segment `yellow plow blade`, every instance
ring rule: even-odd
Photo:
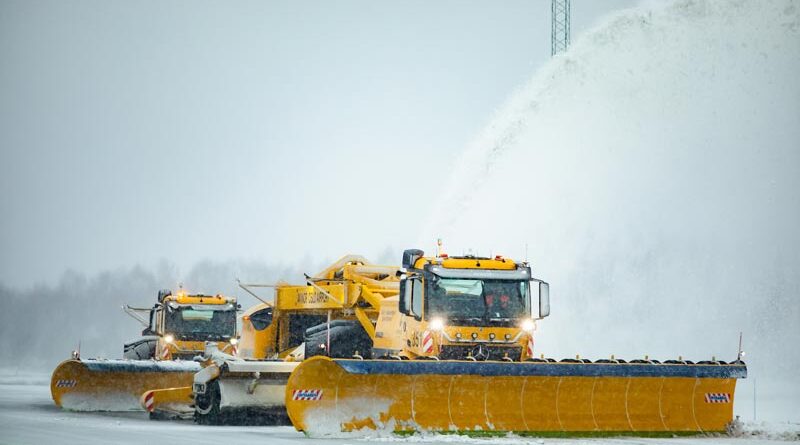
[[[191,387],[194,374],[202,369],[198,363],[186,361],[114,360],[86,359],[88,360],[68,360],[58,364],[51,377],[51,394],[56,405],[65,409],[76,411],[119,411],[142,410],[139,399],[147,390],[182,387]]]
[[[363,360],[346,360],[315,357],[300,364],[289,377],[286,393],[286,404],[289,417],[297,429],[312,434],[323,434],[367,428],[393,431],[504,432],[538,435],[662,435],[724,432],[733,417],[733,401],[736,379],[746,377],[745,364],[669,364],[571,363]]]

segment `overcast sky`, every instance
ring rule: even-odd
[[[56,280],[67,268],[87,273],[139,264],[149,266],[164,258],[186,269],[199,260],[237,258],[293,262],[306,258],[332,258],[352,251],[372,255],[415,242],[456,157],[489,120],[496,109],[550,57],[550,2],[546,0],[464,2],[380,2],[368,1],[317,2],[1,1],[0,11],[0,282],[17,287]],[[604,1],[572,0],[573,36],[580,34],[606,13],[635,4],[633,0]]]

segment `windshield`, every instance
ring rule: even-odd
[[[530,316],[528,307],[529,295],[529,285],[527,281],[511,280],[493,280],[441,278],[434,276],[428,282],[426,318],[437,317],[442,317],[450,321],[457,321],[462,325],[480,325],[487,323],[498,325],[513,325],[515,321]]]
[[[218,309],[207,306],[185,306],[174,308],[168,305],[165,317],[165,330],[182,340],[218,340],[229,339],[235,335],[236,321],[236,310],[229,307],[222,306]]]

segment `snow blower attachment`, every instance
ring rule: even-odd
[[[116,411],[141,410],[145,392],[155,390],[189,388],[178,392],[182,397],[171,396],[161,404],[162,409],[176,412],[191,413],[189,396],[194,374],[201,370],[201,365],[191,359],[202,354],[208,341],[232,353],[238,340],[236,333],[236,313],[238,306],[235,299],[220,296],[187,295],[182,291],[175,295],[167,290],[159,292],[158,302],[150,309],[124,308],[127,313],[143,324],[142,338],[124,346],[124,360],[82,359],[77,355],[57,366],[51,377],[51,395],[57,406],[76,411]],[[152,396],[143,406],[152,406]]]

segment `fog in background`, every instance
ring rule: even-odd
[[[150,306],[158,289],[183,283],[190,291],[242,295],[233,281],[297,281],[346,253],[363,253],[380,262],[398,263],[403,248],[416,246],[432,252],[435,238],[442,237],[448,253],[502,254],[531,260],[536,275],[552,283],[552,316],[539,323],[536,350],[551,357],[641,357],[733,360],[742,330],[751,378],[738,383],[736,412],[751,419],[753,376],[759,380],[759,417],[795,421],[800,410],[800,353],[800,125],[800,5],[791,1],[656,1],[598,20],[598,16],[634,2],[573,2],[573,47],[549,62],[549,2],[460,3],[345,4],[306,3],[283,5],[237,2],[233,8],[210,3],[1,3],[0,50],[6,63],[0,73],[0,185],[2,189],[0,355],[6,362],[49,370],[81,341],[84,356],[120,357],[123,343],[141,329],[119,309],[122,303]]]
[[[404,248],[412,247],[439,194],[436,188],[413,197],[406,187],[432,181],[444,183],[458,154],[507,96],[550,58],[550,2],[508,1],[500,8],[490,2],[266,2],[256,1],[218,2],[20,1],[1,0],[0,5],[0,304],[0,354],[11,365],[49,370],[80,343],[84,356],[120,357],[123,343],[139,334],[139,324],[121,311],[122,304],[147,307],[154,303],[158,289],[184,287],[189,291],[238,296],[245,307],[256,302],[236,287],[235,279],[259,283],[298,282],[346,253],[364,254],[376,262],[397,263]],[[636,3],[632,0],[597,2],[574,1],[573,32],[580,33],[603,14]]]
[[[350,251],[375,256],[389,245],[401,250],[416,239],[420,223],[430,213],[436,193],[416,199],[412,210],[400,210],[398,203],[408,185],[447,180],[452,161],[508,95],[550,57],[550,2],[546,0],[494,2],[252,1],[221,2],[205,1],[109,1],[1,0],[0,5],[0,203],[0,282],[20,289],[35,283],[55,283],[68,268],[87,274],[138,264],[150,269],[165,259],[185,275],[199,260],[232,261],[298,262],[306,257],[338,257]],[[632,0],[598,2],[582,0],[573,4],[573,31],[578,34],[603,14],[636,3]]]
[[[605,357],[675,359],[680,355],[689,360],[735,360],[739,331],[743,332],[750,378],[739,383],[736,412],[751,420],[753,383],[758,381],[760,418],[800,421],[800,266],[800,22],[800,4],[792,1],[679,1],[672,4],[653,4],[612,17],[576,40],[569,52],[549,63],[511,98],[466,152],[426,233],[441,233],[452,255],[471,249],[480,255],[503,254],[520,258],[527,254],[536,275],[552,283],[552,316],[539,323],[537,350],[551,357]]]

